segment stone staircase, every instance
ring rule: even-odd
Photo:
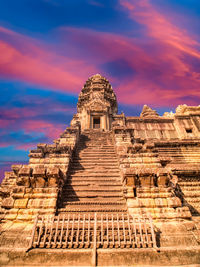
[[[196,164],[196,165],[200,164],[200,147],[196,146],[191,146],[187,145],[189,146],[175,147],[162,147],[158,148],[158,150],[159,156],[168,157],[170,160],[170,164],[194,164],[192,165]]]
[[[183,199],[184,205],[189,207],[190,210],[193,216],[199,216],[200,214],[200,181],[197,179],[187,178],[179,182],[179,184],[181,192]]]
[[[126,202],[123,196],[123,189],[120,176],[117,157],[115,153],[114,147],[111,135],[109,132],[103,132],[96,130],[89,130],[82,133],[75,153],[69,169],[68,177],[63,188],[60,198],[60,202],[58,202],[58,214],[69,213],[92,213],[96,212],[103,213],[126,213],[127,209]]]

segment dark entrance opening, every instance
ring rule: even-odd
[[[97,117],[93,119],[93,128],[95,129],[99,129],[100,127],[100,117]]]

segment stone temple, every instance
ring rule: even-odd
[[[109,81],[97,73],[87,80],[79,96],[77,107],[77,113],[73,117],[70,125],[53,144],[38,144],[36,149],[30,151],[28,165],[12,165],[11,171],[5,173],[5,177],[0,187],[0,205],[1,223],[0,246],[0,264],[7,266],[37,265],[48,266],[85,265],[89,266],[146,265],[191,265],[200,263],[200,107],[181,105],[177,107],[175,114],[169,112],[160,117],[156,111],[145,105],[139,117],[128,117],[123,114],[118,114],[117,99]]]

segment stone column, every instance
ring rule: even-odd
[[[105,115],[101,116],[101,120],[102,124],[101,128],[105,130],[107,129],[106,115],[104,114]]]

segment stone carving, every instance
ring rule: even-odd
[[[154,117],[157,116],[155,117],[159,116],[157,112],[156,111],[151,109],[151,108],[146,105],[144,105],[143,107],[142,114],[141,112],[140,116],[145,118],[148,117],[146,118],[150,117]]]

